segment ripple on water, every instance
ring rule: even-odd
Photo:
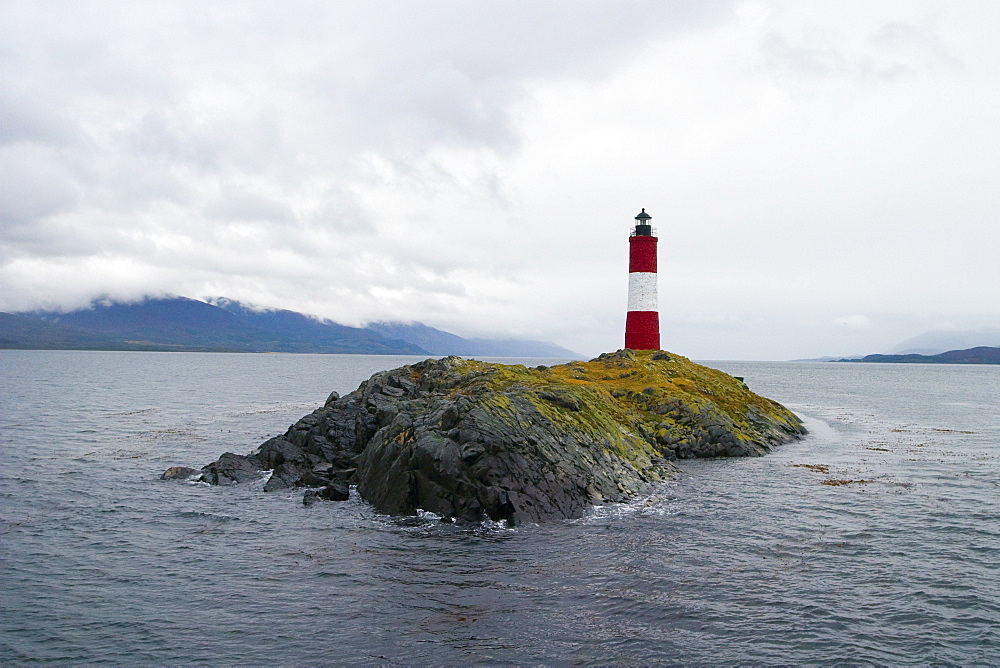
[[[96,378],[88,388],[20,382],[20,408],[0,416],[0,432],[24,434],[16,448],[5,442],[0,484],[3,595],[0,599],[0,661],[7,663],[373,663],[918,663],[1000,663],[1000,594],[994,584],[1000,551],[998,395],[956,370],[951,388],[935,371],[934,388],[964,399],[952,408],[931,400],[912,407],[896,398],[918,385],[924,371],[817,365],[753,365],[741,374],[776,396],[793,396],[811,434],[760,459],[681,462],[681,477],[628,504],[608,504],[577,520],[522,526],[448,524],[430,513],[409,519],[384,517],[359,500],[302,507],[301,490],[262,493],[262,481],[226,488],[156,480],[170,464],[200,466],[225,450],[246,452],[316,406],[300,393],[305,383],[321,402],[347,362],[334,356],[198,356],[123,356],[139,366],[108,374],[107,357],[80,376]],[[162,390],[179,377],[188,388],[165,397]],[[285,395],[267,393],[286,376]],[[874,482],[827,485],[823,481],[863,479]]]

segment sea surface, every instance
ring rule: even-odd
[[[260,482],[226,488],[157,479],[171,465],[203,466],[225,451],[246,453],[322,403],[332,389],[345,394],[374,372],[419,359],[375,356],[23,351],[0,353],[0,664],[242,664],[445,663],[754,664],[1000,664],[1000,366],[729,362],[706,363],[745,378],[751,389],[784,403],[803,418],[811,435],[760,458],[683,462],[679,479],[630,504],[600,507],[580,520],[508,528],[490,524],[462,529],[431,517],[395,518],[381,515],[359,500],[302,507],[302,490],[264,493]]]

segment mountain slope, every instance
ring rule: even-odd
[[[182,297],[148,298],[132,303],[97,301],[90,308],[63,313],[39,312],[20,314],[49,324],[73,328],[92,335],[101,335],[125,341],[127,349],[178,349],[249,352],[346,353],[375,354],[427,354],[421,348],[405,342],[389,340],[373,332],[315,320],[289,311],[254,311],[237,303],[226,300],[229,309]]]
[[[420,355],[433,353],[420,345],[363,328],[357,328],[339,324],[327,319],[319,319],[286,309],[256,309],[228,298],[220,297],[210,299],[210,303],[236,316],[244,323],[261,330],[280,334],[285,346],[297,352],[382,352],[390,349],[392,354],[413,354]]]
[[[888,353],[892,354],[910,354],[933,355],[955,350],[965,350],[977,347],[1000,347],[1000,328],[974,330],[937,330],[929,331],[902,342],[893,347]]]
[[[220,296],[205,302],[182,297],[147,298],[127,303],[97,300],[89,308],[66,312],[40,311],[10,315],[0,321],[0,347],[42,349],[158,350],[437,355],[579,358],[575,353],[550,343],[519,340],[467,339],[422,324],[376,323],[363,328],[357,328],[283,309],[259,309]]]
[[[203,302],[181,297],[171,298],[147,298],[139,302],[125,303],[103,301],[94,303],[91,308],[77,310],[65,313],[39,312],[28,314],[50,323],[121,338],[128,342],[161,344],[229,350],[264,350],[274,343],[276,337],[242,323],[236,316]]]
[[[418,322],[409,324],[397,322],[378,322],[367,324],[365,328],[379,333],[384,336],[403,340],[419,346],[434,355],[456,355],[470,357],[477,356],[563,358],[580,359],[579,354],[552,343],[530,340],[465,338],[427,326]]]
[[[45,322],[34,318],[0,312],[0,348],[15,349],[95,350],[126,350],[126,344],[123,339],[70,327]]]

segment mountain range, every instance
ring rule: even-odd
[[[357,328],[283,309],[258,309],[227,298],[214,298],[206,302],[183,297],[147,298],[135,302],[95,301],[87,308],[66,312],[36,311],[13,314],[0,313],[0,348],[43,349],[328,353],[487,356],[580,358],[576,353],[551,343],[530,340],[468,339],[418,323],[380,322]]]

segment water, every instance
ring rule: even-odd
[[[998,664],[1000,651],[1000,367],[722,362],[710,364],[745,378],[752,389],[783,402],[803,417],[812,435],[761,458],[686,462],[680,479],[629,505],[601,507],[583,519],[510,529],[487,525],[465,530],[424,518],[388,518],[357,500],[302,507],[301,492],[262,493],[260,483],[224,488],[157,480],[172,465],[202,466],[226,450],[245,453],[320,404],[331,390],[347,392],[375,371],[418,359],[405,357],[12,351],[0,350],[0,663],[553,663],[891,663]]]

